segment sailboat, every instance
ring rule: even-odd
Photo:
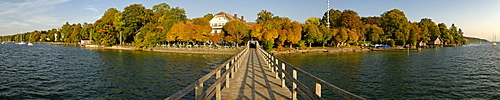
[[[21,42],[17,43],[18,45],[25,46],[33,46],[33,44],[28,42],[29,43],[25,43],[23,40],[23,36],[22,31],[21,29],[21,37],[20,35],[21,39]],[[30,35],[30,37],[31,37],[31,36]]]
[[[494,43],[496,42],[496,35],[494,33],[494,40],[492,44],[492,46],[496,46],[498,44]]]

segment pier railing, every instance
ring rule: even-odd
[[[189,85],[185,88],[179,91],[164,100],[176,100],[180,99],[189,93],[193,91],[195,92],[195,99],[198,100],[205,100],[210,99],[215,95],[217,100],[221,100],[221,91],[223,84],[225,88],[226,87],[229,87],[229,82],[230,84],[229,78],[232,78],[241,64],[241,60],[240,60],[247,52],[249,48],[247,43],[247,45],[244,49],[237,53],[230,59],[212,71],[196,81]],[[204,86],[206,81],[213,77],[215,74],[215,82],[205,89]]]
[[[333,85],[313,75],[298,68],[271,54],[260,48],[257,42],[256,47],[259,55],[263,55],[266,62],[269,68],[274,72],[277,79],[281,79],[280,85],[284,88],[289,88],[292,93],[292,100],[297,100],[298,98],[297,93],[302,99],[311,100],[323,100],[322,95],[322,89],[325,88],[345,98],[352,100],[365,100],[365,99]],[[205,100],[212,99],[214,95],[216,100],[221,100],[221,94],[222,86],[229,87],[230,79],[234,76],[242,61],[240,59],[248,53],[250,42],[248,42],[246,48],[242,50],[236,54],[230,59],[206,75],[189,85],[185,88],[179,91],[164,100],[175,100],[180,99],[189,93],[193,91],[195,92],[195,99],[200,100]],[[315,83],[313,92],[310,88],[302,83],[298,78],[298,74],[307,78]],[[211,79],[215,74],[215,80],[208,88],[204,88],[207,80]],[[287,86],[285,82],[291,83],[291,87]],[[292,70],[290,72],[286,70]]]
[[[298,68],[291,64],[273,55],[262,49],[257,45],[257,48],[260,54],[264,55],[265,61],[269,64],[267,64],[269,68],[271,68],[274,73],[275,71],[275,76],[277,79],[281,79],[281,86],[284,88],[290,88],[286,86],[286,82],[290,82],[292,84],[291,89],[292,95],[292,100],[297,100],[297,94],[298,94],[303,98],[301,99],[314,100],[323,100],[322,95],[322,88],[325,88],[345,98],[352,100],[364,100],[366,99],[359,96],[342,89],[327,82],[303,70]],[[305,85],[298,79],[297,74],[301,74],[301,75],[314,81],[315,84],[314,91],[311,91],[310,88]],[[286,71],[291,69],[291,73]]]

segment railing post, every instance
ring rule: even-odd
[[[285,64],[283,61],[282,64],[281,69],[282,67],[281,74],[281,78],[282,88],[285,88],[286,87],[285,80],[286,82],[285,77],[285,72],[286,72],[285,68]]]
[[[320,84],[317,82],[315,82],[316,86],[315,87],[315,93],[320,99],[321,97],[321,93],[322,95],[321,90],[321,84]]]
[[[199,82],[198,80],[197,84],[198,83],[195,88],[195,99],[199,99],[201,95],[202,96],[201,94],[203,93],[203,82]],[[202,97],[201,99],[203,99]]]
[[[269,53],[265,52],[264,52],[266,56],[267,59],[266,59],[268,63],[268,68],[271,68],[271,64],[273,62],[271,61]],[[272,72],[274,72],[273,70]]]
[[[230,70],[231,72],[230,75],[231,73],[230,77],[233,78],[234,78],[234,67],[231,69]],[[234,61],[235,63],[235,59],[231,60],[231,66],[233,66],[235,65]]]
[[[279,69],[279,64],[277,59],[275,58],[273,58],[275,62],[274,64],[276,65],[274,68],[274,70],[276,70],[275,76],[276,74],[276,79],[279,79],[279,75],[278,77],[280,71],[279,71],[278,67]]]
[[[271,70],[274,74],[275,70],[275,68],[274,64],[275,66],[274,60],[272,56],[269,56],[269,60],[270,66],[272,70]]]
[[[226,79],[226,83],[225,87],[228,88],[229,88],[229,74],[230,76],[229,72],[228,75],[227,73],[225,77],[226,77],[225,81]],[[227,65],[226,63],[225,69],[226,67],[226,72],[227,72],[231,71],[229,69],[229,64],[230,66],[229,62]]]
[[[298,92],[297,88],[297,84],[294,82],[292,82],[292,100],[297,100],[297,92]],[[299,80],[297,78],[297,72],[294,68],[292,71],[292,75],[295,80]]]
[[[215,93],[216,95],[216,100],[221,100],[221,84],[220,83],[216,85]],[[220,78],[221,74],[221,70],[218,70],[216,73],[216,80],[218,80]]]

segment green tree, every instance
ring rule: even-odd
[[[366,40],[368,41],[372,41],[374,43],[380,43],[381,39],[382,39],[381,35],[385,34],[384,33],[383,29],[374,24],[365,24],[364,28],[366,33],[365,36],[366,34]]]
[[[124,11],[122,12],[123,16],[123,19],[125,23],[124,25],[124,29],[122,33],[122,34],[124,38],[124,42],[129,43],[131,43],[133,40],[134,42],[134,36],[138,33],[139,33],[140,28],[141,28],[151,21],[151,16],[153,16],[152,10],[148,9],[147,9],[141,4],[133,4],[124,8]]]
[[[446,25],[447,24],[441,23],[438,24],[438,25],[441,35],[442,39],[447,43],[453,43],[451,42],[455,40],[454,39],[451,33],[450,32],[450,31]]]
[[[306,24],[310,24],[319,26],[321,24],[320,21],[321,19],[317,17],[311,17],[307,19],[305,23]]]
[[[124,38],[125,38],[122,32],[124,29],[125,22],[124,22],[123,18],[123,14],[121,12],[117,12],[116,14],[115,12],[113,23],[114,26],[116,31],[118,31],[118,33],[117,37],[119,41],[118,41],[120,45],[123,44]]]
[[[212,14],[207,14],[203,16],[204,19],[208,21],[211,21],[209,20],[213,19],[214,15]]]
[[[67,42],[69,43],[70,41],[70,39],[68,38],[71,34],[71,24],[70,26],[69,22],[67,22],[61,27],[60,31],[61,29],[61,34],[59,35],[61,35],[60,39],[62,40],[60,41]]]
[[[389,37],[399,42],[396,44],[404,45],[406,41],[409,37],[409,30],[410,32],[409,22],[404,13],[398,9],[392,9],[394,10],[387,11],[381,15],[382,19],[382,21],[381,25],[383,28],[385,33],[389,35],[391,36]]]
[[[318,41],[321,41],[322,39],[322,35],[318,27],[319,26],[313,25],[309,24],[311,25],[305,25],[303,29],[303,33],[304,39],[309,45],[310,48],[312,44],[313,43],[314,43]]]
[[[321,25],[322,26],[319,26],[320,31],[322,34],[321,38],[323,38],[318,41],[318,42],[322,44],[322,45],[324,48],[326,43],[327,45],[329,40],[330,41],[333,37],[334,34],[333,31],[325,26]]]
[[[258,18],[256,20],[257,23],[264,23],[268,21],[268,20],[272,20],[274,18],[271,18],[275,15],[274,14],[266,10],[263,10],[257,14],[258,16]]]
[[[209,26],[210,25],[209,20],[207,20],[204,18],[195,18],[191,21],[194,22],[191,24],[204,26]]]
[[[336,22],[337,22],[337,21],[340,17],[342,13],[340,10],[337,10],[332,9],[328,10],[327,12],[325,12],[321,21],[321,25],[325,25],[326,27],[328,20],[328,12],[329,14],[330,27],[328,28],[338,28],[339,24],[338,26]]]
[[[121,20],[119,19],[115,19],[118,12],[119,13],[120,13],[117,9],[113,8],[109,8],[100,19],[95,22],[95,27],[92,28],[96,28],[94,29],[99,30],[99,32],[90,32],[93,33],[93,41],[100,45],[104,45],[108,46],[115,45],[117,42],[118,44],[116,37],[117,39],[117,33],[118,33],[114,24],[115,24],[115,20]],[[84,29],[88,31],[90,29]],[[87,28],[89,28],[88,26]]]

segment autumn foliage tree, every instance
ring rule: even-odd
[[[221,41],[236,43],[236,45],[250,38],[262,42],[263,47],[269,50],[275,47],[282,48],[287,46],[291,48],[295,45],[305,48],[305,44],[318,46],[324,46],[327,44],[341,46],[353,44],[367,43],[363,41],[371,41],[371,43],[377,43],[394,44],[393,40],[395,40],[397,45],[405,45],[410,44],[414,46],[421,42],[426,42],[430,41],[430,36],[440,36],[447,44],[462,44],[465,42],[463,30],[453,24],[449,27],[444,23],[437,24],[429,18],[423,18],[418,22],[412,22],[407,19],[405,13],[398,9],[393,9],[385,12],[379,16],[361,17],[353,10],[341,10],[330,9],[324,13],[321,18],[315,17],[308,18],[303,24],[286,17],[275,16],[274,14],[266,10],[261,10],[257,15],[256,23],[248,23],[241,21],[232,20],[224,25],[222,33],[211,33],[212,29],[209,21],[215,16],[211,14],[207,14],[202,17],[192,19],[188,19],[185,10],[179,7],[172,7],[164,2],[160,4],[155,5],[150,9],[146,8],[141,4],[133,4],[126,7],[121,12],[114,8],[110,8],[105,12],[101,18],[93,23],[73,23],[66,22],[61,27],[45,31],[36,31],[15,35],[1,37],[12,41],[47,42],[62,42],[75,43],[82,39],[91,39],[94,44],[110,46],[124,43],[128,46],[131,42],[135,47],[145,48],[156,45],[160,43],[169,43],[174,41],[181,44],[188,43],[196,44],[209,42],[214,43]]]
[[[242,42],[242,38],[248,35],[249,29],[245,22],[234,20],[231,21],[227,23],[223,26],[223,31],[227,34],[226,36],[228,40],[229,41],[236,42],[237,45],[236,45],[238,48],[238,43]]]

